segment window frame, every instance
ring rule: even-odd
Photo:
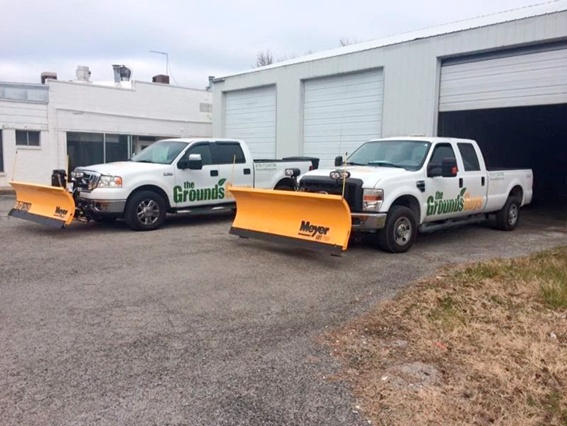
[[[18,147],[35,147],[33,148],[41,147],[41,131],[39,130],[32,130],[16,129],[15,132],[15,145]],[[21,133],[25,133],[26,144],[19,143],[18,137],[18,134],[23,134]],[[30,134],[37,134],[37,144],[30,144]]]

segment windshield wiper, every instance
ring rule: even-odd
[[[405,167],[386,161],[372,161],[368,162],[368,165],[373,165],[387,167],[403,168]]]
[[[346,163],[345,161],[345,165],[364,166],[367,164],[362,164],[360,163],[347,161]]]
[[[148,160],[133,160],[134,162],[147,163],[152,163],[152,164],[155,162]]]

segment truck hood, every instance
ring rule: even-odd
[[[152,163],[147,163],[128,161],[122,161],[118,162],[115,162],[103,164],[99,164],[75,168],[78,171],[92,171],[107,175],[122,176],[132,174],[137,174],[146,171],[158,171],[164,169],[168,169],[172,167],[171,165],[158,164]]]
[[[313,177],[319,176],[324,177],[329,177],[330,172],[338,170],[346,170],[350,173],[350,177],[362,180],[363,182],[363,187],[368,188],[374,188],[382,179],[393,177],[406,175],[414,172],[410,172],[402,168],[390,167],[351,166],[345,168],[319,169],[305,173],[302,177],[308,176]]]

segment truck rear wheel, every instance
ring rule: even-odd
[[[407,207],[398,205],[391,207],[386,223],[386,227],[377,234],[377,244],[382,250],[393,253],[400,253],[408,251],[415,241],[417,234],[417,222],[414,211]]]
[[[156,229],[162,225],[165,220],[166,212],[166,207],[165,202],[160,195],[152,191],[140,191],[131,196],[126,205],[125,214],[124,218],[129,228],[138,231],[148,231]]]
[[[496,215],[496,225],[497,229],[507,231],[511,231],[515,229],[519,221],[520,209],[520,202],[517,197],[509,196],[506,202],[503,207]]]

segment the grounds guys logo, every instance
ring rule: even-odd
[[[227,198],[226,190],[224,186],[226,179],[224,178],[219,180],[217,184],[213,187],[203,188],[195,188],[195,182],[185,181],[182,186],[178,185],[173,188],[173,197],[175,203],[181,203],[212,200],[218,200]]]
[[[429,196],[427,200],[427,210],[426,215],[428,216],[437,215],[467,211],[477,210],[483,207],[484,197],[471,197],[469,193],[466,192],[468,188],[463,188],[455,199],[444,200],[442,191],[437,191],[434,196]]]
[[[299,230],[298,235],[310,237],[319,240],[325,239],[324,236],[326,236],[330,229],[329,227],[320,226],[318,225],[314,225],[307,221],[302,220],[300,226]]]

